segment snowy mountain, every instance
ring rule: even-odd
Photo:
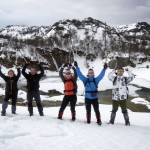
[[[46,65],[51,70],[58,70],[61,64],[65,62],[73,62],[74,58],[74,54],[85,57],[88,60],[93,60],[98,57],[105,58],[107,53],[111,57],[124,57],[124,54],[127,54],[128,59],[130,54],[130,59],[127,65],[131,65],[132,58],[133,58],[141,53],[139,57],[143,57],[147,59],[149,55],[150,47],[150,40],[149,35],[150,29],[150,25],[146,23],[140,23],[127,26],[118,27],[114,28],[98,20],[91,18],[87,18],[81,21],[75,19],[71,20],[62,20],[56,23],[51,26],[43,26],[39,27],[35,26],[30,27],[22,26],[8,26],[4,28],[0,29],[0,63],[4,64],[2,63],[5,58],[5,66],[10,67],[14,62],[23,63],[25,59],[35,61],[39,61]],[[137,35],[132,36],[134,32]]]

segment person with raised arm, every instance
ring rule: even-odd
[[[11,108],[12,114],[16,114],[16,106],[18,94],[18,88],[17,84],[21,74],[20,67],[21,66],[16,65],[17,71],[17,75],[15,75],[14,71],[11,69],[8,71],[7,76],[3,74],[1,70],[1,65],[0,68],[0,75],[4,80],[6,83],[5,94],[4,99],[2,105],[2,107],[1,116],[5,116],[6,114],[6,110],[8,106],[8,102],[10,98],[12,101],[12,106]]]
[[[91,105],[93,106],[95,113],[97,121],[97,124],[100,125],[102,124],[101,120],[100,109],[99,111],[98,95],[98,88],[97,90],[99,82],[102,80],[105,74],[107,68],[107,64],[105,63],[103,68],[99,75],[96,78],[94,75],[94,71],[93,69],[89,69],[88,72],[88,74],[86,78],[81,72],[76,61],[75,60],[74,65],[76,68],[77,74],[82,82],[83,82],[85,89],[85,103],[86,111],[87,123],[90,124],[91,122]]]
[[[29,65],[29,63],[26,63],[22,70],[23,77],[24,76],[27,80],[27,87],[26,85],[27,91],[27,99],[28,107],[29,115],[32,116],[33,116],[33,106],[32,104],[33,98],[35,99],[37,106],[40,116],[44,116],[42,103],[41,102],[40,94],[39,90],[40,86],[39,84],[40,80],[43,76],[44,74],[44,70],[41,64],[38,61],[38,64],[37,64],[40,70],[40,74],[39,72],[38,74],[35,67],[31,67],[29,73],[26,73],[26,70]]]
[[[112,124],[114,124],[115,119],[116,115],[116,113],[118,109],[119,105],[121,107],[122,111],[125,121],[125,125],[130,125],[130,123],[127,109],[127,105],[128,93],[129,93],[127,84],[130,83],[134,78],[135,77],[133,73],[127,69],[125,69],[128,74],[128,77],[126,77],[122,74],[124,74],[124,70],[123,68],[119,68],[116,70],[114,70],[108,74],[108,77],[110,81],[111,81],[113,85],[112,94],[112,110],[110,119],[109,123]]]
[[[75,121],[76,119],[76,113],[75,108],[77,100],[77,94],[76,96],[77,90],[77,75],[75,67],[70,64],[67,64],[67,63],[63,65],[60,69],[59,74],[64,84],[64,97],[62,101],[60,109],[58,115],[58,119],[62,119],[64,111],[67,105],[70,103],[70,107],[71,111],[72,121]],[[74,72],[72,75],[70,68],[72,68]],[[65,71],[65,74],[63,74],[63,73],[64,69]],[[67,67],[66,71],[65,69],[66,67]]]

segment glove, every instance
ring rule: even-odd
[[[40,65],[40,62],[38,61],[35,63],[38,65]]]
[[[68,66],[68,63],[65,63],[63,66],[64,68]]]
[[[74,61],[74,66],[77,67],[78,67],[78,65],[77,61]]]
[[[21,67],[17,64],[15,64],[16,68],[20,68]]]
[[[105,63],[103,69],[106,70],[108,66],[107,67],[107,63]]]
[[[69,67],[72,67],[72,64],[70,62]]]

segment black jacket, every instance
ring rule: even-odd
[[[21,72],[19,68],[17,68],[17,73],[18,71],[17,75],[14,75],[14,77],[9,77],[4,75],[1,71],[0,69],[0,75],[4,80],[6,83],[6,88],[5,89],[6,93],[12,94],[13,92],[17,92],[18,90],[17,83],[21,74]]]
[[[30,74],[32,73],[27,74],[25,71],[28,65],[27,64],[23,67],[22,72],[23,76],[27,79],[27,90],[30,91],[38,91],[40,86],[39,87],[39,82],[42,77],[44,74],[44,70],[42,66],[40,65],[38,65],[41,72],[42,73],[37,74],[37,73],[34,75]]]

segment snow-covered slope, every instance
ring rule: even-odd
[[[65,111],[64,120],[56,120],[59,108],[44,108],[45,117],[41,117],[38,115],[37,108],[34,108],[34,117],[28,117],[27,107],[17,107],[17,115],[10,115],[10,106],[8,109],[8,116],[4,117],[0,117],[0,149],[3,150],[42,150],[40,149],[49,150],[80,150],[78,149],[87,150],[99,150],[97,149],[106,150],[142,150],[148,150],[150,146],[150,141],[149,143],[150,135],[150,113],[134,113],[130,111],[129,113],[131,124],[131,126],[124,126],[124,120],[121,111],[122,110],[118,110],[116,121],[114,125],[108,125],[107,122],[109,121],[111,106],[105,105],[100,105],[101,114],[103,123],[102,126],[97,126],[94,113],[92,110],[92,124],[85,124],[85,109],[83,106],[79,107],[76,107],[77,116],[77,120],[74,122],[70,122],[70,110],[68,106]]]

